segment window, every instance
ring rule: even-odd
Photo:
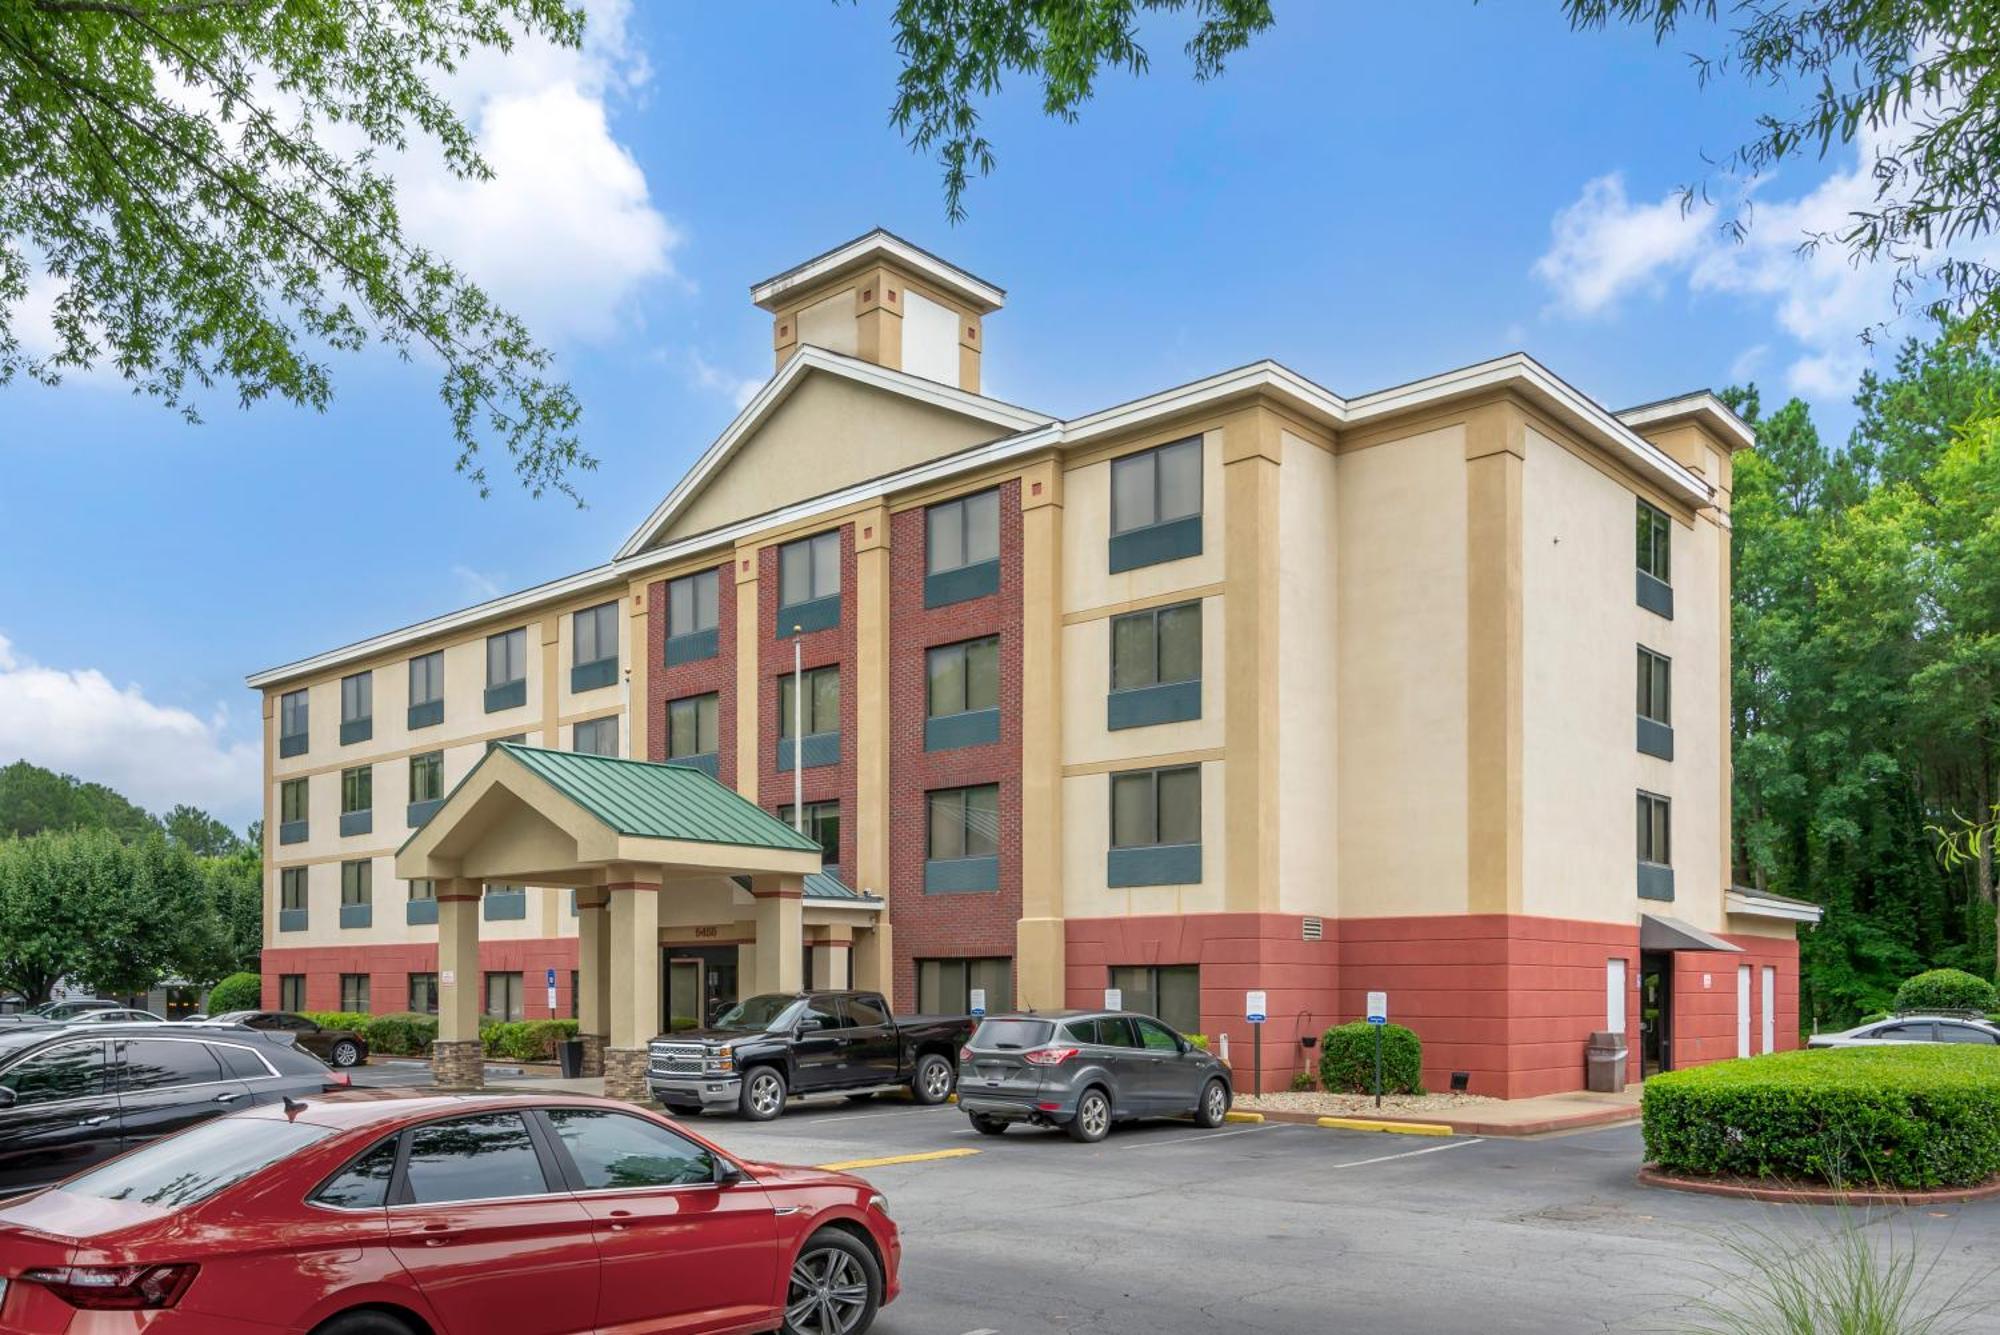
[[[929,574],[936,575],[999,560],[999,492],[988,491],[931,506],[926,513],[926,567]]]
[[[527,913],[527,894],[525,885],[494,883],[488,885],[482,898],[482,918],[487,921],[525,920]]]
[[[343,745],[368,740],[372,735],[372,672],[364,672],[344,677],[341,683],[341,725],[340,740]]]
[[[345,1012],[365,1014],[370,1012],[371,978],[369,974],[341,974],[340,979],[340,1009]]]
[[[1199,967],[1194,965],[1167,966],[1116,966],[1109,969],[1109,985],[1120,990],[1123,1009],[1137,1013],[1155,1016],[1182,1033],[1201,1032]]]
[[[719,749],[719,696],[716,692],[674,700],[668,703],[667,755],[669,759],[715,755]]]
[[[837,733],[840,728],[840,670],[837,664],[807,670],[803,674],[806,693],[803,712],[804,731],[808,736],[827,733]],[[793,736],[795,690],[796,684],[793,673],[779,677],[779,737],[788,739]]]
[[[409,763],[410,802],[414,803],[439,801],[444,796],[442,774],[442,751],[435,751],[411,756]]]
[[[871,1027],[888,1025],[891,1021],[880,999],[862,994],[857,994],[842,998],[842,1004],[850,1027]]]
[[[548,1194],[549,1187],[524,1120],[515,1113],[495,1113],[421,1125],[410,1132],[405,1178],[409,1199],[417,1205]]]
[[[1641,790],[1637,795],[1637,808],[1638,858],[1642,862],[1666,865],[1671,864],[1670,829],[1670,799]]]
[[[1201,842],[1201,779],[1198,765],[1168,769],[1122,773],[1111,775],[1112,811],[1112,847],[1117,848],[1194,844]]]
[[[1987,1045],[1996,1044],[1996,1037],[1987,1031],[1968,1025],[1945,1022],[1940,1022],[1937,1026],[1937,1041],[1947,1043],[1957,1043]]]
[[[436,1014],[438,1007],[438,976],[434,971],[408,974],[408,1010],[417,1014]]]
[[[579,692],[609,686],[617,680],[618,654],[618,622],[619,604],[614,601],[576,612],[573,617],[571,690]]]
[[[303,689],[283,694],[280,703],[280,757],[287,757],[304,754],[308,748],[309,726],[309,693]]]
[[[934,791],[928,794],[928,857],[933,860],[997,856],[999,844],[998,785],[988,785]]]
[[[139,1039],[119,1041],[117,1068],[121,1090],[126,1092],[219,1082],[224,1077],[219,1063],[207,1046],[196,1042]]]
[[[916,960],[918,1011],[925,1013],[963,1014],[971,1010],[971,993],[975,988],[984,992],[985,1010],[990,1015],[1013,1009],[1012,982],[1012,959],[1008,957]]]
[[[372,861],[359,860],[342,863],[341,870],[343,925],[349,925],[350,909],[360,908],[364,909],[372,905]]]
[[[192,1205],[336,1133],[330,1128],[284,1120],[227,1118],[214,1120],[181,1134],[154,1141],[62,1185],[66,1194],[120,1202],[123,1211],[135,1204],[155,1207],[163,1213]]]
[[[427,925],[436,924],[438,911],[435,882],[429,879],[421,878],[407,881],[406,925]]]
[[[1201,675],[1201,603],[1190,602],[1114,617],[1111,622],[1111,689],[1120,690],[1198,680]]]
[[[313,1202],[334,1208],[355,1209],[378,1209],[385,1205],[397,1155],[397,1138],[392,1136],[373,1147],[328,1181],[312,1198]]]
[[[1637,713],[1642,718],[1664,725],[1671,725],[1671,660],[1642,646],[1637,649],[1638,678]]]
[[[409,898],[414,901],[436,901],[435,881],[427,878],[409,880],[408,885]]]
[[[444,676],[444,656],[441,650],[413,658],[409,662],[409,686],[408,727],[417,728],[434,725],[443,722]]]
[[[999,704],[999,640],[994,636],[931,649],[927,654],[928,713],[931,718],[954,715],[972,711],[997,709]]]
[[[279,1007],[286,1011],[302,1011],[305,1007],[305,976],[301,974],[286,974],[279,977]]]
[[[803,831],[821,845],[824,863],[829,867],[838,863],[840,855],[840,804],[836,801],[806,803]],[[778,818],[787,825],[794,825],[795,808],[788,804],[778,808]]]
[[[0,1087],[13,1091],[18,1106],[102,1095],[109,1091],[109,1078],[102,1041],[93,1040],[47,1049],[25,1058],[0,1076]]]
[[[669,581],[667,587],[668,624],[665,657],[667,665],[713,657],[719,652],[719,571],[713,569]]]
[[[1662,511],[1642,499],[1637,501],[1637,568],[1663,583],[1670,583],[1671,522]]]
[[[520,971],[508,972],[488,972],[484,975],[485,1015],[500,1020],[520,1020],[523,1015],[523,976]]]
[[[1112,532],[1120,534],[1199,515],[1202,507],[1202,443],[1198,437],[1115,459],[1111,466],[1112,492]]]
[[[575,1108],[548,1109],[544,1115],[574,1164],[582,1191],[633,1189],[715,1182],[718,1162],[714,1153],[670,1130],[626,1114]]]
[[[305,930],[308,925],[308,869],[304,867],[288,867],[280,870],[280,931]]]
[[[344,770],[342,774],[342,815],[372,811],[372,766],[361,766]]]
[[[279,843],[286,844],[305,842],[309,836],[309,791],[307,778],[283,781],[280,787],[280,818]]]
[[[574,725],[572,750],[578,753],[614,757],[619,755],[619,721],[616,715],[608,717],[580,722]]]
[[[525,704],[527,636],[525,627],[488,636],[486,643],[486,676],[485,709],[488,713]]]
[[[785,545],[779,551],[780,606],[790,607],[837,596],[841,591],[840,552],[840,534],[836,530]]]
[[[273,1075],[274,1071],[261,1056],[247,1048],[233,1044],[208,1044],[209,1050],[221,1064],[225,1077],[236,1079],[267,1079]]]

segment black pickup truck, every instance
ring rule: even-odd
[[[779,1116],[790,1096],[829,1093],[859,1095],[906,1087],[921,1104],[943,1103],[956,1086],[958,1054],[976,1025],[972,1016],[891,1016],[881,994],[854,990],[756,994],[725,1010],[708,1029],[674,1032],[650,1043],[648,1083],[655,1098],[672,1110],[733,1109],[759,1122]]]

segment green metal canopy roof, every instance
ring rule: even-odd
[[[493,750],[505,752],[615,832],[627,836],[819,853],[820,845],[730,789],[693,768],[525,746],[517,743],[498,743]]]

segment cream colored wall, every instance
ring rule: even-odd
[[[1199,599],[1202,611],[1202,715],[1194,720],[1113,731],[1106,726],[1108,692],[1110,684],[1110,616],[1098,616],[1064,625],[1062,642],[1063,763],[1082,764],[1148,757],[1223,746],[1225,701],[1223,660],[1226,641],[1225,598],[1218,594]]]
[[[1538,431],[1529,429],[1523,476],[1523,778],[1524,910],[1528,914],[1631,924],[1642,909],[1667,912],[1710,930],[1724,929],[1717,868],[1721,854],[1718,791],[1720,771],[1716,529],[1707,521],[1673,525],[1671,564],[1676,616],[1668,621],[1636,605],[1634,590],[1634,491]],[[1635,793],[1641,788],[1671,797],[1676,898],[1671,906],[1640,900],[1636,893]],[[1641,644],[1671,657],[1675,759],[1666,762],[1636,750],[1636,648]]]
[[[1069,612],[1099,608],[1221,582],[1224,572],[1223,545],[1221,431],[1209,431],[1203,434],[1203,552],[1196,556],[1115,574],[1109,571],[1111,459],[1105,458],[1066,470],[1064,477],[1063,610]],[[1148,447],[1184,437],[1185,433],[1146,441]]]
[[[855,289],[847,287],[803,308],[797,314],[798,341],[850,356],[856,355],[858,348],[858,333]]]
[[[1342,638],[1339,625],[1338,470],[1335,455],[1288,432],[1284,434],[1279,493],[1278,692],[1279,905],[1281,912],[1332,916],[1339,912],[1340,857],[1337,843],[1327,838],[1339,815],[1339,661]]]
[[[1197,885],[1112,888],[1107,885],[1107,856],[1110,846],[1110,779],[1108,771],[1066,775],[1062,783],[1063,874],[1066,916],[1080,918],[1222,912],[1225,906],[1223,870],[1226,834],[1223,762],[1213,759],[1202,764],[1203,881]]]
[[[1464,913],[1467,903],[1466,804],[1466,434],[1460,425],[1342,453],[1337,460],[1336,580],[1341,617],[1337,644],[1338,820],[1339,850],[1339,911],[1345,918]]]
[[[905,372],[957,387],[960,378],[959,317],[952,309],[906,287],[902,294],[904,301],[900,368]]]
[[[992,424],[871,388],[839,376],[811,372],[753,436],[745,441],[660,537],[662,542],[706,531],[944,456],[1006,434]]]

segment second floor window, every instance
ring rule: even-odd
[[[1111,775],[1111,842],[1113,849],[1201,843],[1201,777],[1198,765]]]
[[[824,864],[831,866],[838,863],[840,855],[840,804],[836,801],[806,803],[802,831],[821,845]],[[789,804],[779,807],[778,818],[788,826],[794,825],[795,808]]]
[[[364,672],[343,678],[341,684],[341,720],[344,725],[372,720],[372,672]]]
[[[998,785],[988,785],[933,791],[927,795],[928,820],[927,857],[932,860],[998,856],[999,816]]]
[[[436,751],[412,756],[409,762],[409,802],[414,803],[440,800],[443,796],[442,765],[442,751]]]
[[[295,755],[305,752],[309,729],[309,693],[303,689],[283,694],[280,704],[280,723],[281,755]]]
[[[1199,515],[1202,507],[1202,441],[1197,437],[1118,458],[1111,462],[1112,531],[1114,535]]]
[[[999,702],[999,644],[997,636],[930,649],[927,656],[928,694],[928,716],[937,718],[978,710],[997,709]]]
[[[343,862],[341,869],[341,903],[343,907],[365,906],[372,903],[372,861]]]
[[[807,736],[840,731],[840,673],[837,664],[808,670],[804,673],[805,697],[803,707],[803,728]],[[787,674],[779,679],[779,736],[786,739],[793,737],[796,690],[795,675]]]
[[[578,753],[612,757],[618,757],[619,751],[618,716],[611,716],[605,718],[580,722],[574,726],[572,750]]]
[[[674,700],[668,703],[668,725],[667,752],[669,759],[715,754],[719,749],[718,722],[719,697],[715,692]]]
[[[290,823],[307,821],[309,812],[309,792],[307,779],[284,781],[280,790],[281,823]]]
[[[487,654],[486,686],[490,690],[525,681],[526,647],[526,628],[517,629],[489,636],[486,642]]]
[[[303,867],[292,867],[281,870],[281,909],[289,911],[304,911],[308,904],[308,869]]]
[[[1642,646],[1637,649],[1637,712],[1640,717],[1662,725],[1671,725],[1671,661],[1667,658]]]
[[[372,810],[372,766],[362,766],[344,770],[342,774],[342,815]]]
[[[435,881],[431,879],[414,879],[408,882],[409,899],[415,901],[434,901],[436,897]]]
[[[620,604],[611,602],[577,612],[573,618],[573,664],[580,667],[603,662],[616,662],[618,655],[618,635],[617,618]]]
[[[1638,858],[1640,862],[1661,865],[1671,865],[1670,799],[1641,790],[1637,794],[1637,814]]]
[[[1671,521],[1663,511],[1643,500],[1637,500],[1637,565],[1639,570],[1665,583],[1670,583]]]
[[[785,545],[779,550],[780,605],[793,606],[835,596],[841,592],[840,535],[835,531],[821,534]]]
[[[926,561],[928,574],[936,574],[997,560],[999,556],[999,495],[996,490],[933,505],[926,511]]]
[[[1201,677],[1201,603],[1191,602],[1113,617],[1111,624],[1111,689],[1122,690],[1196,680]]]
[[[712,569],[669,581],[667,589],[668,615],[668,634],[671,639],[717,629],[719,573]]]

